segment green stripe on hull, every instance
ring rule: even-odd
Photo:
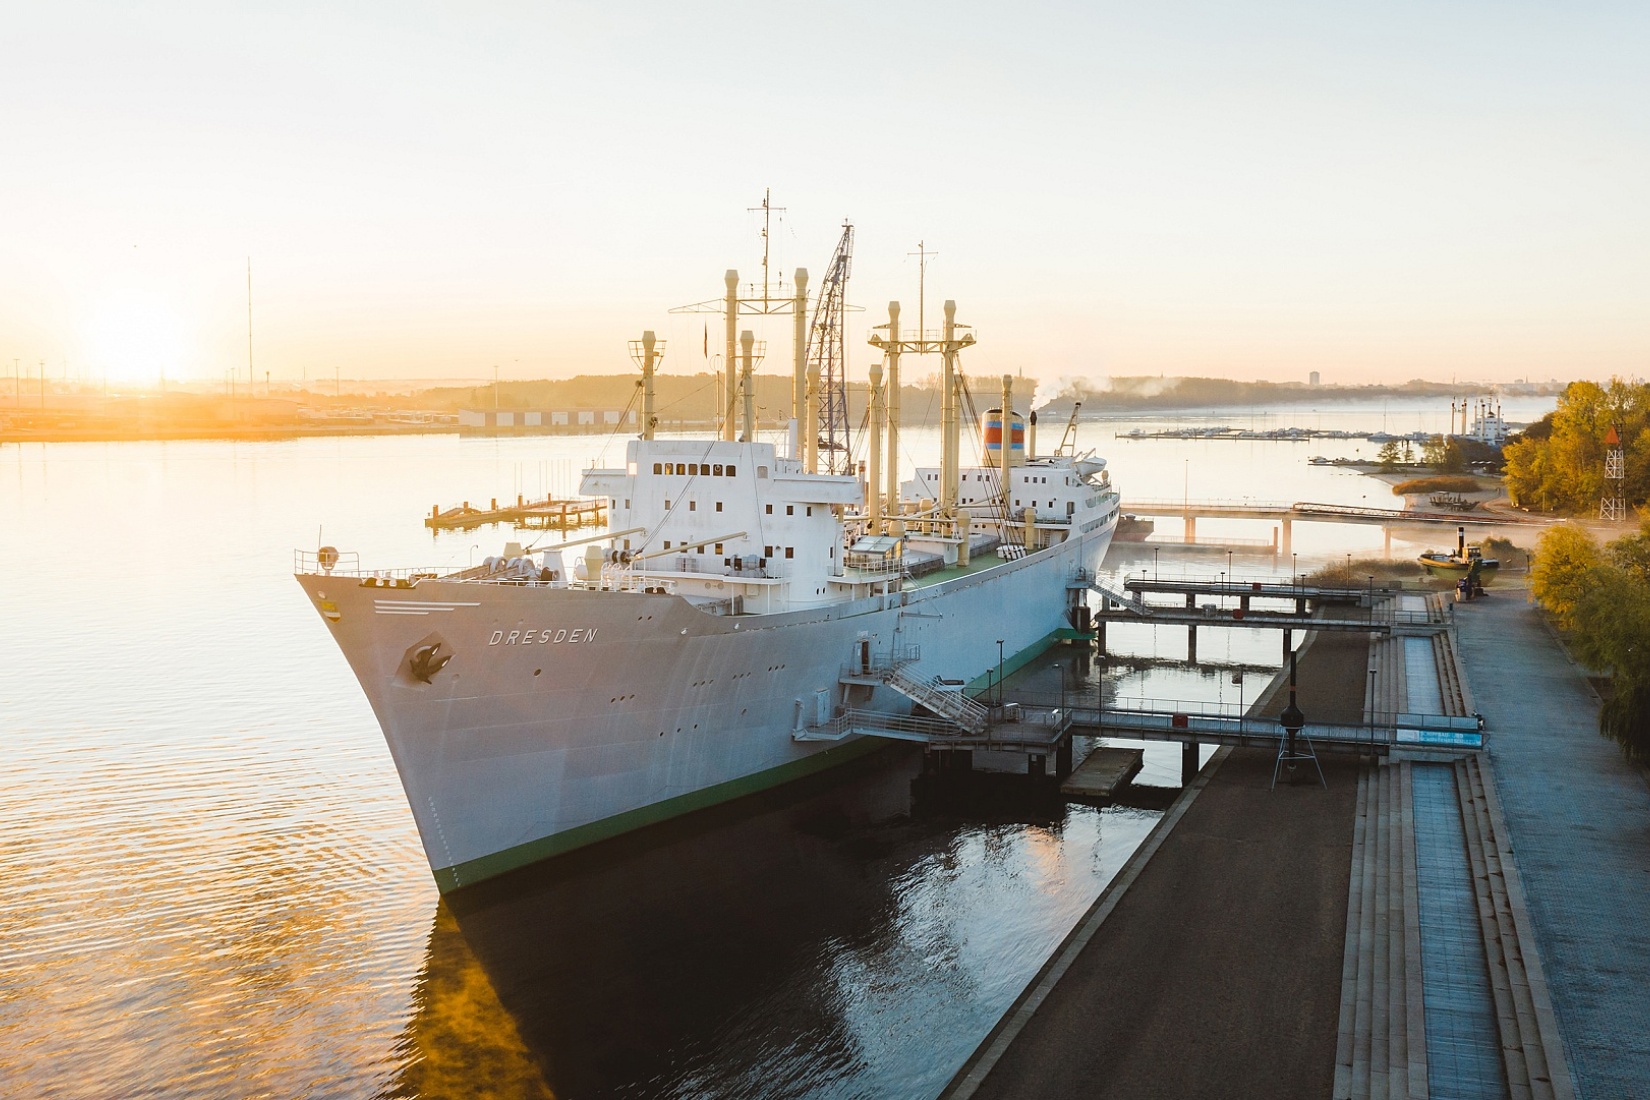
[[[1018,671],[1039,657],[1059,639],[1067,628],[1061,628],[1050,633],[1028,647],[1014,654],[1006,656],[1002,665],[1002,676],[1006,677]],[[994,686],[997,680],[997,670],[994,668],[968,682],[963,689],[967,692],[972,693]]]
[[[488,855],[432,871],[441,894],[653,824],[754,793],[837,766],[887,746],[887,742],[867,736],[767,770],[658,802]]]

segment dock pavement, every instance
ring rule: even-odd
[[[1491,598],[1459,608],[1456,617],[1462,655],[1490,730],[1489,753],[1513,852],[1525,887],[1526,903],[1578,1094],[1591,1100],[1650,1096],[1650,789],[1643,771],[1625,761],[1616,745],[1598,734],[1599,701],[1583,672],[1572,663],[1535,608],[1515,589],[1497,589]]]
[[[1138,853],[943,1094],[948,1097],[995,1097],[1329,1096],[1334,1077],[1347,901],[1359,764],[1334,753],[1321,757],[1328,789],[1306,768],[1269,790],[1275,755],[1260,749],[1221,749],[1199,775],[1200,794],[1188,802],[1160,847]],[[1299,660],[1300,707],[1312,719],[1358,723],[1361,719],[1369,647],[1365,636],[1320,634]],[[1273,692],[1262,714],[1279,712],[1287,699]]]
[[[1314,634],[1301,656],[1301,707],[1309,716],[1358,721],[1365,695],[1480,700],[1490,750],[1454,762],[1322,758],[1328,789],[1306,780],[1268,790],[1273,760],[1264,750],[1220,750],[951,1082],[944,1097],[1066,1097],[1243,1096],[1604,1098],[1650,1096],[1650,783],[1597,733],[1598,697],[1520,589],[1509,585],[1453,612],[1456,643],[1435,647],[1437,684],[1411,652],[1406,687],[1402,662],[1350,635]],[[1275,689],[1259,704],[1274,715],[1285,700]]]

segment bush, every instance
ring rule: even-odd
[[[1447,475],[1440,475],[1406,480],[1394,486],[1392,491],[1396,495],[1425,494],[1444,492],[1462,494],[1479,492],[1482,488],[1477,480],[1469,476]]]

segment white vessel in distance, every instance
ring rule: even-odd
[[[806,367],[799,322],[788,447],[755,440],[750,332],[717,439],[655,439],[652,378],[658,349],[650,332],[642,340],[642,429],[619,468],[586,470],[581,491],[608,501],[609,529],[598,536],[497,556],[464,571],[362,570],[330,548],[299,555],[298,580],[354,670],[382,727],[438,886],[445,892],[626,831],[809,774],[876,748],[879,739],[846,734],[838,717],[848,708],[908,715],[936,678],[963,679],[969,691],[1033,658],[1060,637],[1111,540],[1120,508],[1102,459],[1076,453],[1071,428],[1057,453],[1042,457],[1013,406],[1012,378],[1003,377],[1000,407],[983,413],[979,463],[961,465],[959,420],[968,395],[956,361],[973,340],[947,301],[943,332],[901,333],[897,302],[871,340],[887,366],[871,366],[867,477],[822,471],[817,432],[797,428],[821,423],[819,371]],[[898,399],[901,356],[941,355],[942,461],[900,484]],[[797,307],[804,303],[806,272],[797,271]]]

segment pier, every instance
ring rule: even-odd
[[[1280,541],[1277,552],[1283,555],[1292,554],[1293,522],[1349,523],[1382,526],[1386,541],[1386,552],[1390,553],[1392,527],[1407,524],[1490,527],[1499,526],[1549,527],[1555,520],[1541,516],[1447,511],[1418,511],[1310,502],[1275,502],[1240,500],[1128,500],[1123,507],[1132,514],[1159,517],[1182,516],[1184,523],[1184,544],[1197,545],[1197,519],[1205,518],[1278,520]]]
[[[606,509],[603,501],[591,499],[564,499],[548,498],[529,502],[519,493],[514,504],[500,507],[497,498],[493,498],[486,509],[475,508],[467,501],[457,506],[445,509],[436,504],[424,521],[425,526],[433,530],[465,530],[490,524],[511,523],[520,528],[538,530],[564,530],[606,522]]]

